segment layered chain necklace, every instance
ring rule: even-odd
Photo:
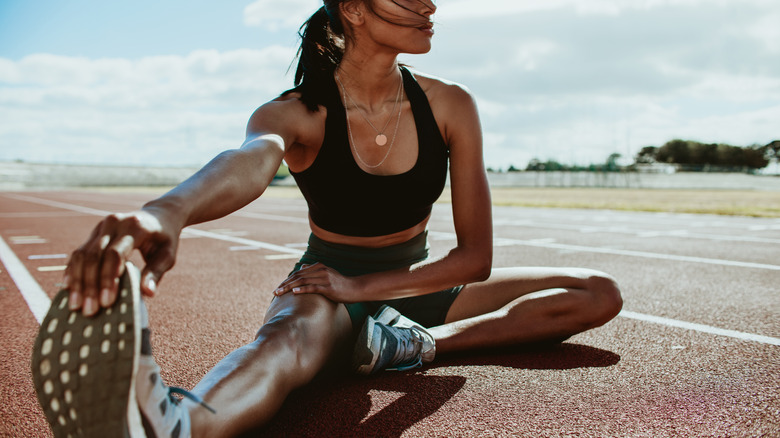
[[[353,151],[358,160],[366,167],[371,168],[377,168],[383,164],[389,155],[397,135],[398,128],[400,124],[401,112],[402,108],[399,104],[403,95],[403,77],[400,82],[394,106],[390,116],[382,129],[378,130],[346,91],[346,90],[337,73],[335,77],[341,88],[343,97],[342,99],[346,111],[347,108],[347,98],[351,102],[363,118],[372,128],[377,134],[375,138],[375,142],[377,146],[383,146],[387,144],[388,139],[384,132],[392,119],[396,109],[398,109],[397,120],[393,135],[385,155],[380,162],[374,165],[370,165],[363,160],[358,151],[352,133],[348,114],[345,114],[350,142]]]

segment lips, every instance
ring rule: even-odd
[[[433,23],[429,22],[417,28],[417,29],[429,35],[433,35],[434,31],[433,30]]]

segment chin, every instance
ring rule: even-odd
[[[407,47],[404,53],[416,55],[417,54],[425,54],[431,51],[432,45],[429,40],[426,44],[420,44],[413,46]]]

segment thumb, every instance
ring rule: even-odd
[[[157,292],[157,286],[163,274],[153,271],[148,265],[144,269],[141,278],[141,291],[143,295],[150,297],[154,297]]]
[[[158,250],[150,254],[145,255],[146,263],[142,272],[141,279],[141,290],[143,295],[151,297],[155,296],[157,292],[157,288],[164,274],[173,267],[175,259],[171,251]]]

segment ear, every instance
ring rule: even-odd
[[[362,25],[365,20],[365,7],[362,2],[358,1],[347,0],[340,3],[339,8],[343,18],[345,20],[353,26]]]

